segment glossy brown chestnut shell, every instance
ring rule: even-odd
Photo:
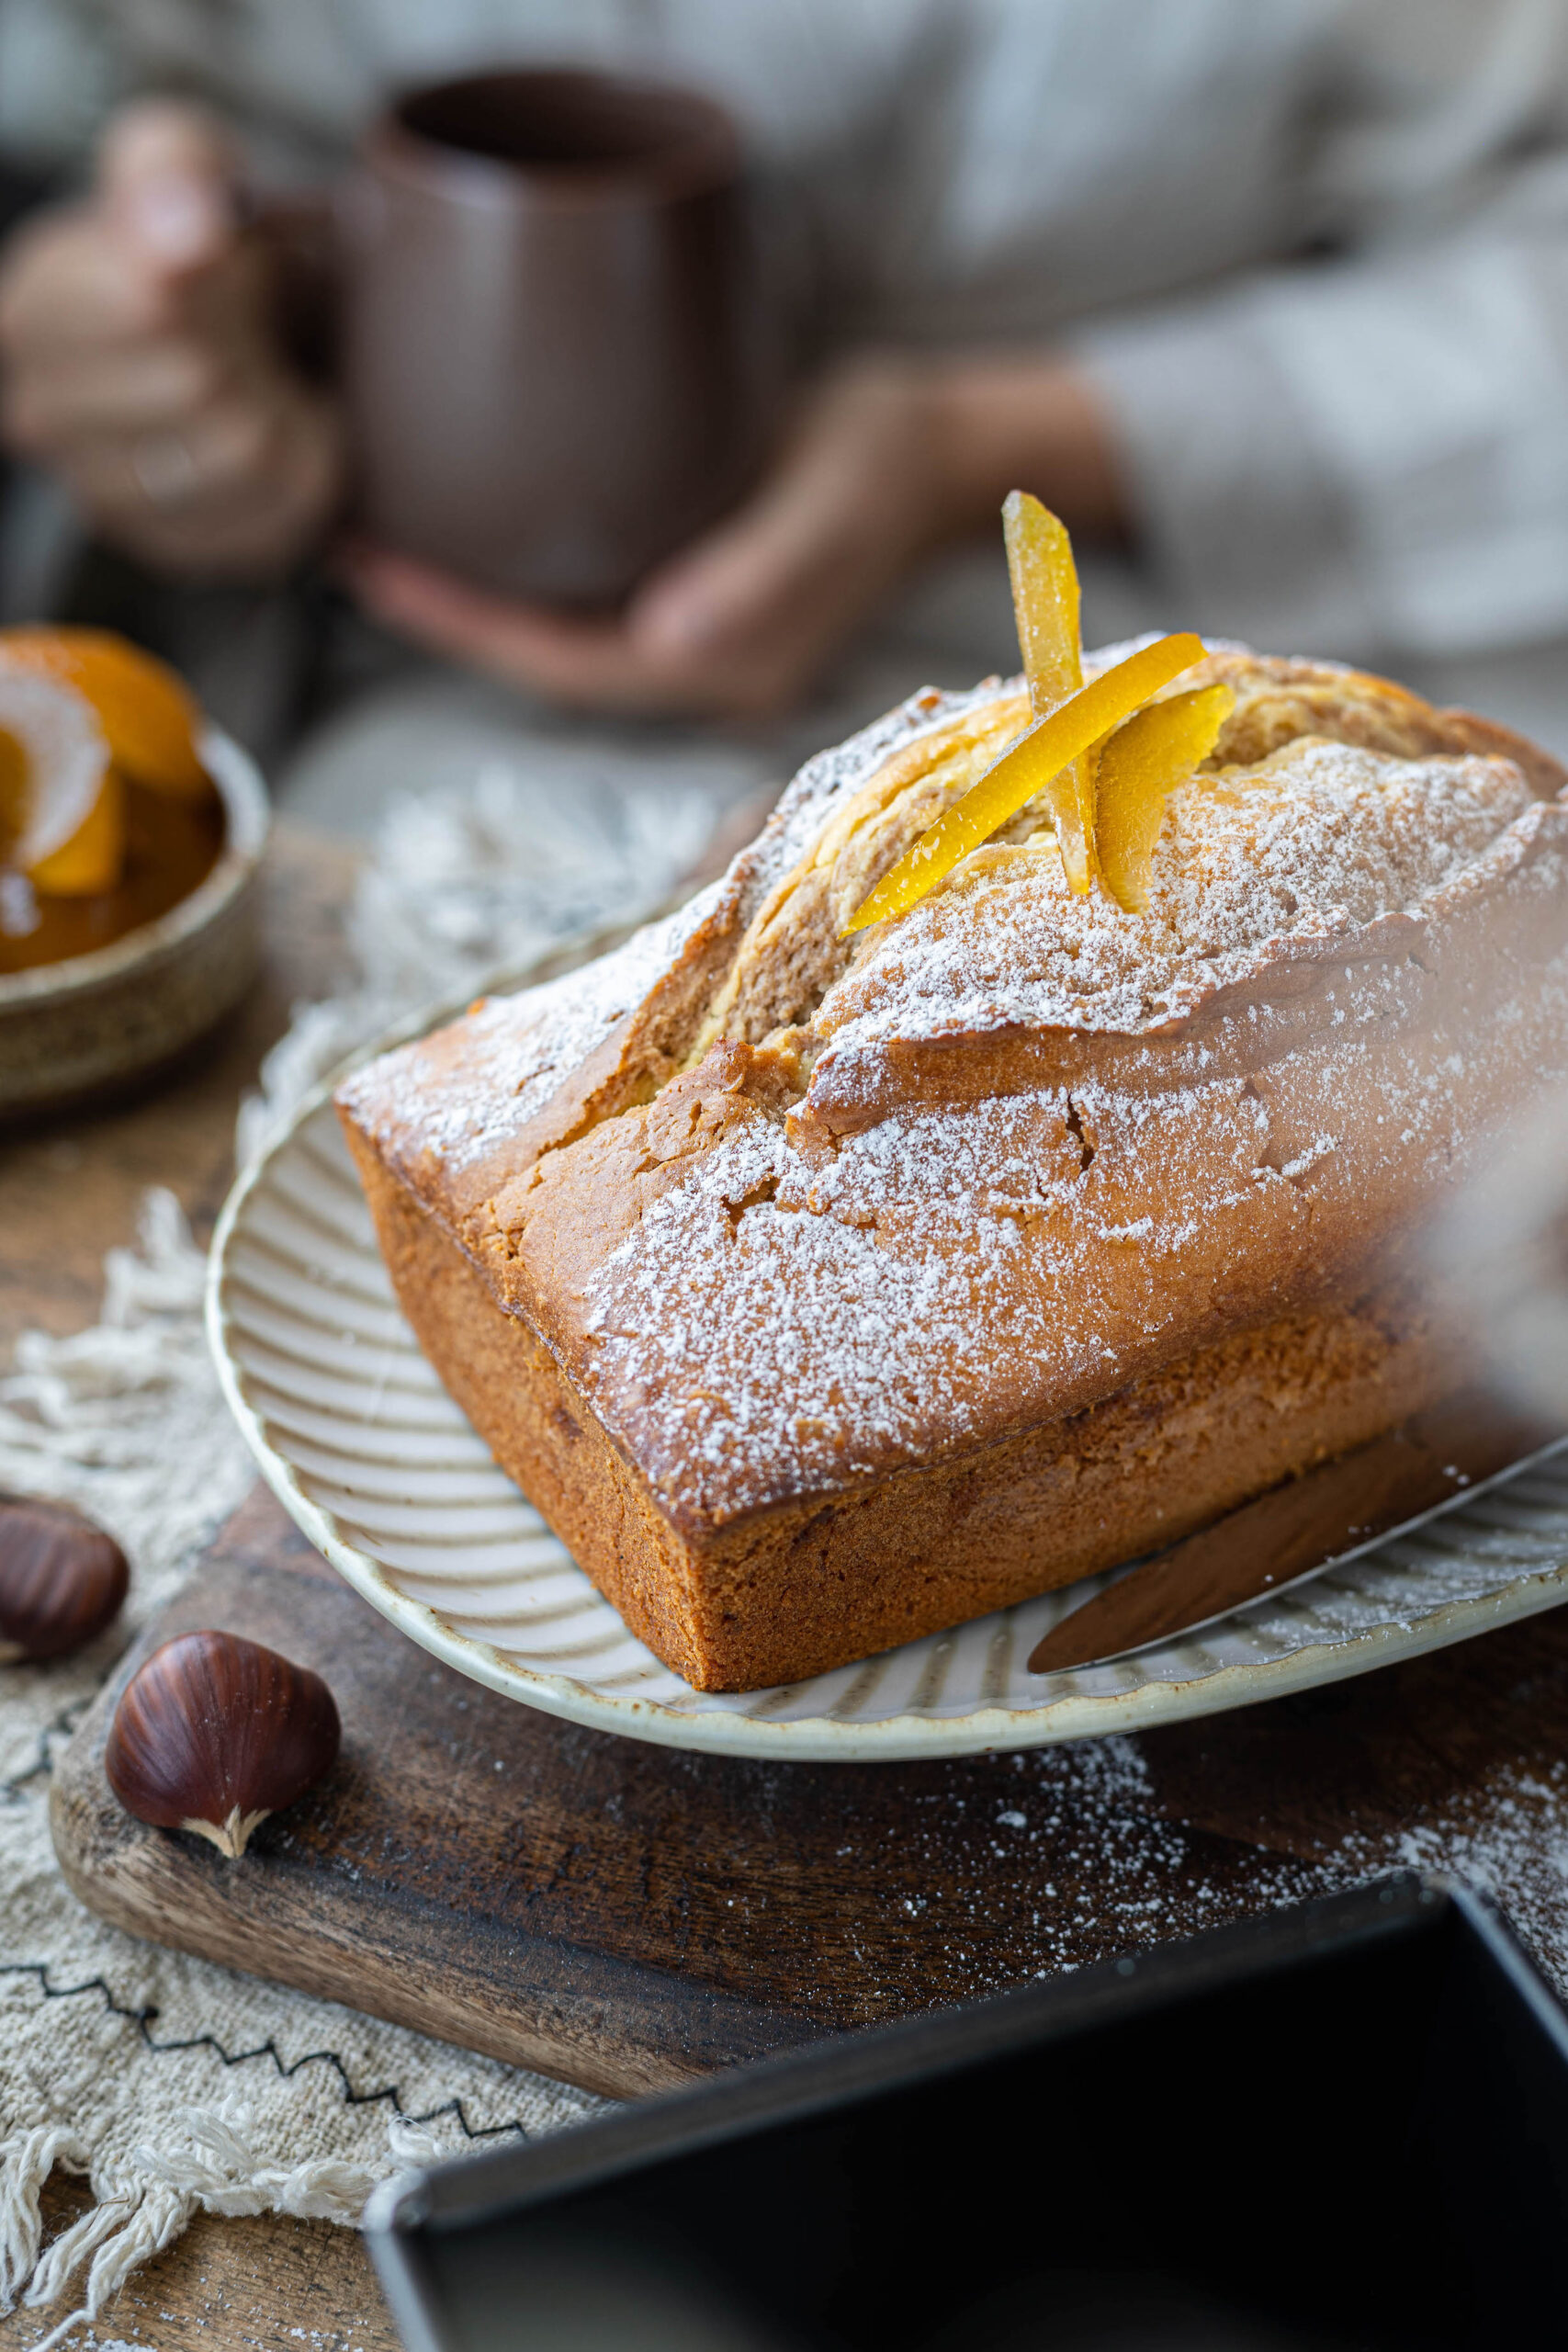
[[[46,1660],[64,1656],[89,1642],[114,1619],[123,1603],[129,1585],[128,1565],[118,1543],[85,1515],[63,1503],[0,1492],[0,1663]]]
[[[214,1630],[176,1635],[153,1651],[130,1680],[117,1705],[106,1748],[105,1768],[111,1787],[128,1812],[154,1826],[181,1828],[207,1838],[230,1858],[239,1857],[260,1820],[294,1802],[329,1770],[338,1752],[341,1734],[337,1708],[321,1676],[246,1638]]]

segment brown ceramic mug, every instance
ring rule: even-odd
[[[725,110],[695,93],[613,74],[567,70],[497,72],[421,89],[394,105],[373,128],[340,207],[343,375],[359,466],[359,519],[372,537],[506,595],[575,605],[610,603],[735,501],[760,463],[771,418],[767,328],[739,138]]]

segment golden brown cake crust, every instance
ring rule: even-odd
[[[1195,1444],[1190,1525],[1330,1447],[1322,1401],[1292,1413],[1244,1401],[1293,1391],[1295,1352],[1371,1297],[1400,1295],[1414,1238],[1527,1085],[1568,1065],[1568,822],[1556,763],[1502,731],[1355,673],[1227,651],[1203,666],[1235,687],[1238,703],[1207,770],[1171,795],[1145,915],[1067,893],[1054,842],[1029,811],[906,916],[844,942],[844,915],[1022,723],[1016,689],[920,698],[804,772],[760,840],[701,900],[586,973],[492,1005],[357,1074],[339,1098],[407,1307],[435,1363],[502,1459],[654,1647],[698,1680],[775,1679],[847,1658],[922,1630],[1085,1572],[1087,1539],[1062,1534],[1060,1479],[1159,1382],[1231,1348],[1261,1351],[1224,1410],[1248,1436],[1226,1456]],[[1374,1434],[1443,1384],[1427,1358],[1408,1395],[1385,1372],[1348,1377],[1349,1442]],[[779,1581],[815,1526],[825,1549],[810,1612],[788,1620]],[[1163,1532],[1153,1490],[1119,1463],[1129,1499],[1110,1559]],[[548,1497],[542,1403],[546,1390],[585,1433]],[[984,1493],[1010,1496],[968,1566],[953,1495],[970,1529],[987,1524]],[[428,1300],[463,1277],[465,1319],[442,1325]],[[1421,1353],[1409,1310],[1387,1361],[1408,1369]],[[1158,1478],[1181,1496],[1181,1449],[1166,1447]]]
[[[362,1145],[358,1161],[394,1285],[429,1361],[486,1442],[638,1636],[700,1690],[745,1690],[796,1679],[1007,1605],[1172,1542],[1263,1488],[1366,1440],[1444,1394],[1453,1381],[1453,1342],[1409,1293],[1385,1292],[1324,1314],[1295,1314],[1163,1369],[1086,1413],[865,1485],[829,1500],[786,1503],[704,1539],[676,1529],[528,1324],[501,1309],[477,1269]]]

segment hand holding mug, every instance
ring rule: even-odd
[[[933,415],[918,376],[875,362],[843,370],[808,395],[773,465],[740,508],[656,568],[618,612],[581,615],[491,595],[455,577],[378,546],[356,546],[346,560],[360,599],[393,627],[439,650],[566,705],[628,712],[760,718],[789,704],[919,550],[931,525],[924,486],[931,477]]]
[[[1123,525],[1122,497],[1108,429],[1094,394],[1072,367],[1046,355],[953,361],[890,354],[849,362],[825,375],[800,401],[794,426],[759,484],[737,510],[656,568],[615,614],[581,616],[490,594],[454,576],[380,546],[356,546],[344,560],[359,598],[390,625],[438,651],[567,705],[626,712],[751,718],[773,714],[796,699],[910,568],[944,543],[990,525],[1014,480],[1034,481],[1083,537],[1113,537]]]
[[[264,577],[288,569],[320,537],[340,498],[342,432],[333,403],[297,377],[276,344],[269,254],[243,227],[231,156],[220,129],[197,108],[149,101],[125,108],[105,132],[93,194],[24,226],[0,262],[0,431],[9,447],[59,474],[92,528],[152,567],[213,577]]]

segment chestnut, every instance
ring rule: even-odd
[[[260,1820],[294,1802],[329,1770],[338,1753],[341,1725],[333,1695],[321,1676],[244,1637],[220,1631],[196,1631],[175,1636],[153,1651],[130,1679],[117,1705],[106,1747],[105,1769],[113,1792],[130,1813],[149,1824],[191,1831],[210,1840],[227,1858],[238,1858]]]
[[[124,1601],[130,1579],[125,1555],[117,1543],[83,1513],[63,1503],[0,1492],[0,1663],[53,1659],[83,1646],[112,1622]]]

